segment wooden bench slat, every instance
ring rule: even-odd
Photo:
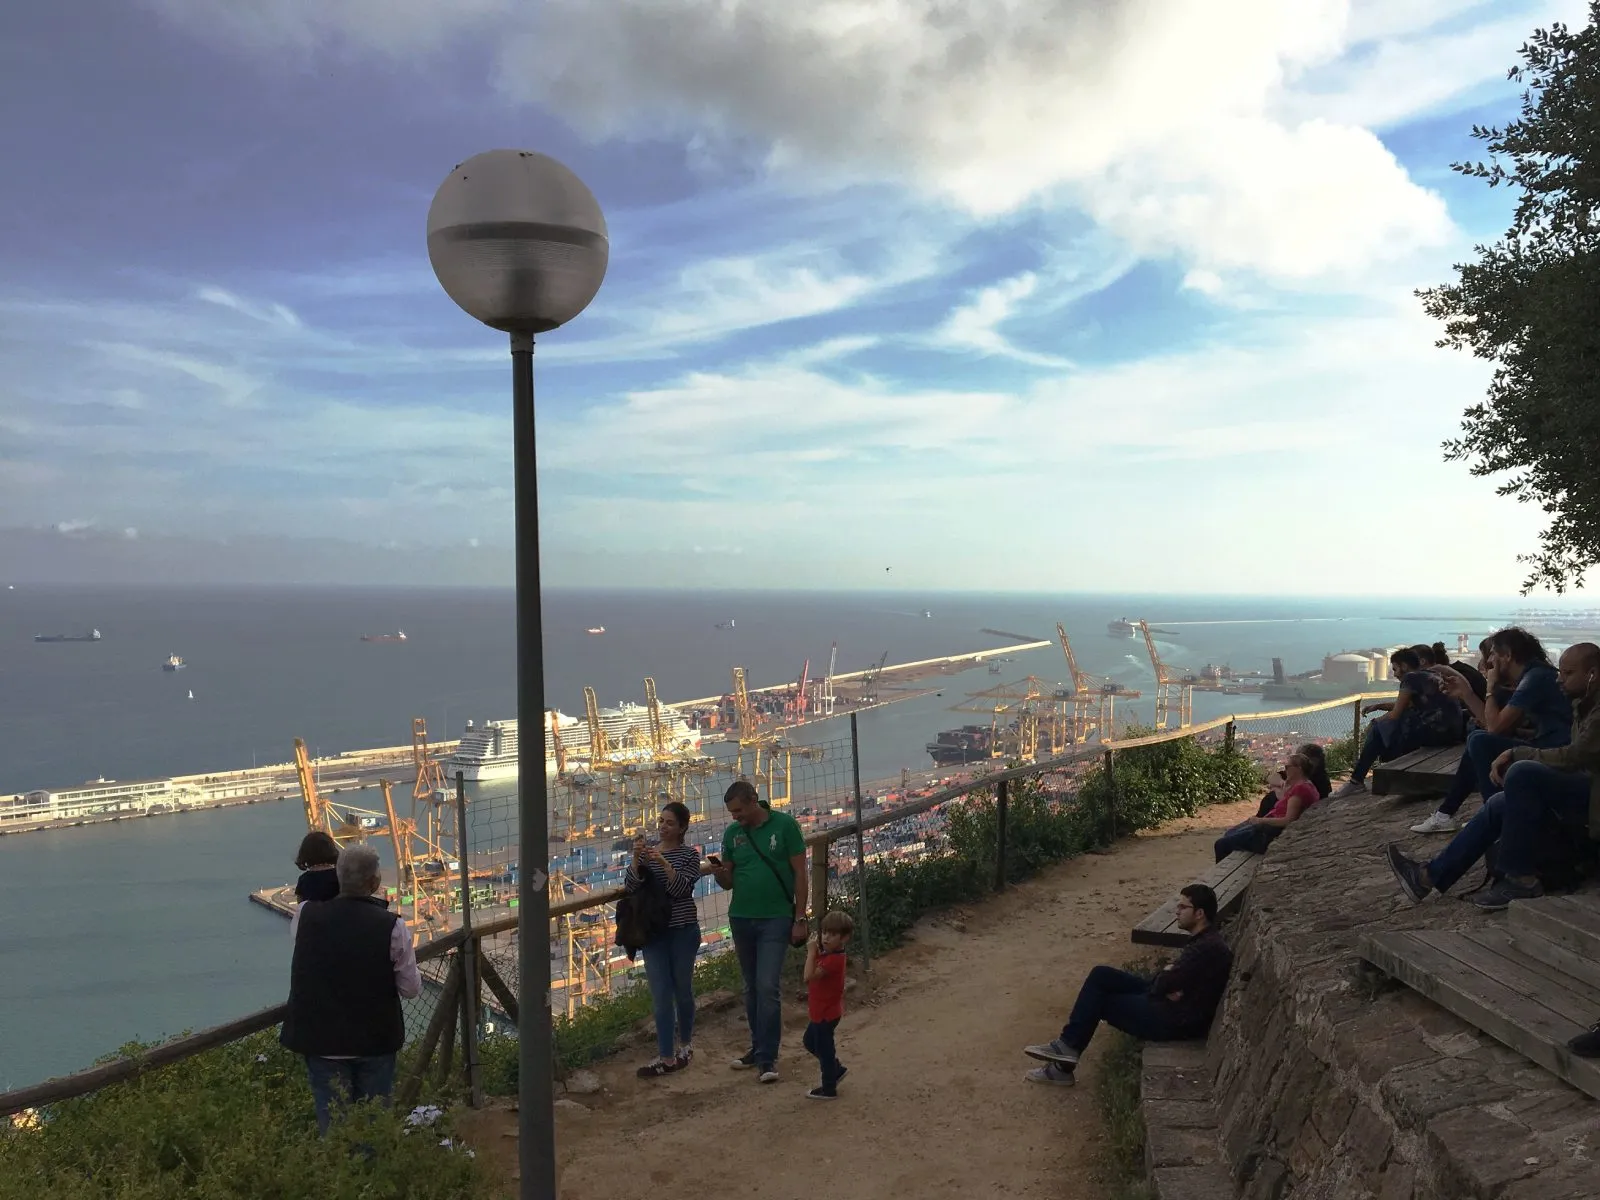
[[[1230,915],[1240,906],[1263,856],[1245,851],[1235,851],[1205,874],[1192,881],[1212,887],[1218,898],[1219,918]],[[1180,947],[1188,943],[1190,936],[1177,925],[1176,912],[1181,893],[1174,895],[1164,904],[1141,921],[1132,929],[1131,940],[1137,944]]]
[[[1377,795],[1439,795],[1447,791],[1456,773],[1465,746],[1459,744],[1445,747],[1427,747],[1374,766],[1372,777],[1372,792]]]

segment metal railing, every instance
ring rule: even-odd
[[[996,854],[994,890],[1003,890],[1007,877],[1007,815],[1012,783],[1060,772],[1099,756],[1112,782],[1111,828],[1116,836],[1115,756],[1128,750],[1221,732],[1223,743],[1232,749],[1239,728],[1350,707],[1349,736],[1360,737],[1363,705],[1393,698],[1393,693],[1374,691],[1293,708],[1238,714],[1142,736],[1086,744],[1054,758],[985,774],[868,816],[863,813],[858,754],[852,753],[854,813],[845,820],[807,835],[812,903],[819,912],[829,896],[831,848],[844,838],[854,838],[857,897],[864,901],[865,835],[872,831],[975,794],[993,792],[996,805]],[[470,885],[463,881],[463,925],[420,946],[416,956],[426,978],[437,984],[428,1020],[396,1093],[402,1104],[414,1098],[430,1069],[441,1084],[451,1075],[456,1044],[460,1042],[463,1079],[470,1102],[479,1103],[483,1091],[477,1068],[477,1041],[485,990],[514,1028],[519,1016],[518,995],[500,974],[485,943],[517,930],[518,914],[500,915],[479,925],[471,922]],[[78,1098],[156,1069],[269,1029],[283,1021],[288,1005],[279,1004],[227,1023],[180,1037],[97,1067],[0,1094],[0,1118]],[[615,903],[625,893],[619,888],[592,892],[550,905],[551,931],[559,919]],[[858,750],[855,714],[850,715],[852,751]]]

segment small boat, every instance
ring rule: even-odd
[[[930,610],[923,610],[922,615],[923,619],[931,619],[933,615]]]
[[[36,634],[33,640],[37,643],[88,642],[96,642],[103,639],[101,633],[98,629],[94,629],[87,634]]]
[[[586,628],[586,633],[593,635],[602,635],[607,631],[603,625]]]
[[[361,642],[388,643],[404,643],[409,639],[403,631],[397,631],[391,634],[365,634],[361,636]]]
[[[180,656],[174,654],[169,656],[162,665],[163,672],[175,672],[186,668],[186,664]]]
[[[736,622],[733,618],[726,621],[717,623],[715,627],[720,630],[725,629],[733,630],[736,626]]]
[[[187,700],[194,701],[195,697],[192,689],[187,691]]]

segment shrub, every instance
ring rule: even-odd
[[[1256,792],[1264,782],[1259,768],[1244,755],[1223,745],[1208,749],[1190,737],[1116,752],[1113,780],[1099,763],[1088,772],[1079,787],[1079,799],[1108,818],[1119,835],[1158,825],[1173,818],[1193,816],[1205,805],[1238,801]],[[1141,737],[1154,731],[1130,727],[1127,737]]]

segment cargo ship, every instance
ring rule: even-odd
[[[940,732],[937,736],[937,740],[926,745],[927,751],[937,765],[948,765],[988,760],[992,758],[995,745],[994,733],[990,727],[979,725],[969,725]]]
[[[183,659],[179,656],[173,654],[168,657],[161,666],[164,672],[174,672],[185,669],[186,665]]]
[[[361,636],[361,642],[386,643],[404,643],[409,639],[403,631],[397,631],[391,634],[365,634]]]
[[[94,642],[102,640],[101,632],[96,628],[86,634],[42,634],[34,636],[34,642],[39,643]]]
[[[1119,638],[1134,638],[1138,633],[1137,625],[1123,617],[1109,622],[1107,628],[1108,636]]]
[[[481,726],[469,721],[456,751],[445,763],[445,774],[451,778],[459,771],[468,782],[515,778],[518,773],[518,720],[486,720]],[[627,747],[637,744],[640,760],[649,760],[650,728],[649,707],[627,701],[618,707],[599,709],[599,723],[611,746],[619,748],[613,756],[624,760],[631,754]],[[550,721],[559,731],[561,752],[569,765],[588,763],[592,754],[587,723],[556,710],[548,711],[544,733],[546,771],[553,774],[557,768],[556,744]],[[669,749],[681,751],[698,749],[701,743],[700,731],[691,727],[677,710],[663,704],[660,709],[663,736]]]

